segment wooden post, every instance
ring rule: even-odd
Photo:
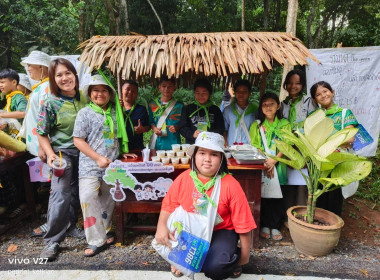
[[[266,80],[266,78],[269,72],[267,68],[266,67],[264,71],[261,75],[260,86],[260,98],[262,97],[265,91],[267,83]]]

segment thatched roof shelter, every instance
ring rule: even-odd
[[[300,40],[288,33],[264,32],[227,32],[223,33],[195,33],[142,36],[144,35],[116,36],[95,36],[81,44],[78,48],[83,49],[80,61],[86,63],[92,70],[101,67],[105,62],[113,74],[122,79],[133,79],[141,81],[147,76],[154,80],[166,75],[169,77],[182,78],[182,82],[186,85],[193,82],[196,77],[203,76],[209,77],[215,82],[230,77],[237,79],[242,75],[254,82],[262,75],[266,76],[267,72],[272,70],[275,63],[283,65],[287,62],[293,65],[303,65],[307,64],[306,58],[316,59],[303,44]]]

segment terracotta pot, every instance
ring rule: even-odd
[[[325,226],[310,224],[295,218],[293,214],[294,211],[301,216],[307,213],[307,209],[306,206],[295,206],[288,209],[287,212],[290,234],[297,251],[303,254],[311,256],[324,256],[331,252],[338,243],[341,230],[345,222],[338,216],[331,212],[320,208],[316,208],[315,215],[315,219],[329,224],[329,226]]]

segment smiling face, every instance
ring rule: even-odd
[[[76,83],[76,79],[74,73],[68,69],[65,65],[61,64],[58,64],[56,68],[55,75],[55,81],[62,94],[69,97],[74,97],[76,93],[75,90]]]
[[[1,79],[0,80],[0,91],[4,93],[4,94],[8,94],[15,90],[16,90],[17,85],[17,81],[15,80],[11,80],[7,78],[3,78]]]
[[[220,167],[222,159],[222,156],[220,152],[211,150],[209,149],[199,147],[196,154],[195,155],[195,165],[197,168],[199,172],[199,176],[203,178],[211,178],[216,174]]]
[[[210,95],[209,91],[204,87],[198,86],[195,90],[194,92],[195,100],[199,102],[202,105],[206,104],[209,101]]]
[[[274,120],[276,113],[280,108],[280,104],[277,103],[276,100],[272,99],[273,98],[268,98],[262,102],[262,111],[266,118],[266,119],[270,120]]]
[[[34,80],[42,80],[43,78],[47,77],[48,73],[48,68],[44,66],[39,65],[35,65],[29,64],[27,66],[27,70],[29,73],[30,77]]]
[[[299,95],[301,92],[303,87],[301,81],[300,76],[297,74],[295,74],[290,77],[288,82],[286,85],[286,89],[292,99],[296,99]]]
[[[122,97],[124,102],[130,104],[134,104],[135,100],[137,99],[138,93],[138,89],[135,85],[127,83],[125,83],[122,88]]]
[[[94,103],[100,107],[106,107],[110,99],[111,95],[107,86],[103,85],[93,85],[91,89],[90,97],[93,103]]]
[[[161,101],[166,102],[170,101],[172,98],[172,96],[176,88],[176,86],[173,82],[169,81],[162,81],[159,86],[158,88],[161,93]]]
[[[238,86],[234,92],[235,96],[236,103],[240,106],[240,107],[245,106],[248,104],[248,101],[250,93],[247,87],[243,85],[239,86]]]
[[[321,105],[322,108],[327,109],[334,105],[334,100],[333,102],[334,95],[334,91],[332,91],[327,88],[322,86],[318,86],[315,93],[315,97],[314,98],[317,103]]]

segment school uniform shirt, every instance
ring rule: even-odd
[[[311,97],[309,97],[305,95],[301,95],[293,102],[291,98],[287,97],[281,104],[281,106],[284,118],[288,119],[291,124],[293,129],[303,126],[303,122],[311,112],[315,111],[318,107],[318,106]],[[296,114],[291,114],[291,110],[293,106]]]
[[[291,126],[288,120],[284,119],[279,119],[275,116],[275,121],[271,124],[275,127],[274,131],[270,131],[270,128],[266,127],[267,126],[265,120],[262,126],[267,142],[268,147],[272,154],[275,155],[278,153],[274,139],[281,139],[281,135],[279,131],[281,129],[286,129],[291,131]],[[261,151],[265,151],[264,145],[262,139],[260,132],[260,128],[259,124],[256,120],[251,126],[250,129],[251,145],[261,150]],[[278,174],[280,185],[287,185],[287,178],[286,165],[281,162],[276,163],[276,169]]]
[[[205,110],[201,109],[191,117],[189,116],[200,107],[195,104],[190,104],[183,107],[181,117],[179,124],[179,130],[182,136],[186,139],[186,143],[191,144],[195,144],[195,139],[193,136],[194,132],[198,129],[198,123],[206,123],[207,125],[207,120]],[[223,116],[219,108],[215,105],[211,105],[211,106],[207,108],[210,124],[210,128],[207,128],[207,131],[217,133],[223,135],[225,129]]]
[[[25,97],[22,92],[17,90],[10,93],[6,95],[7,99],[7,103],[4,108],[4,111],[8,112],[21,111],[26,111],[27,101]],[[12,119],[15,121],[10,121],[4,131],[5,133],[9,135],[13,138],[17,138],[19,131],[20,124],[22,124],[23,120],[24,119]],[[9,97],[10,99],[10,103],[8,103]]]
[[[167,129],[167,136],[161,136],[157,137],[157,140],[155,146],[155,150],[171,150],[171,144],[180,144],[180,134],[178,130],[174,133],[171,133],[167,127]],[[177,101],[176,103],[168,115],[165,122],[166,123],[166,127],[173,125],[178,125],[180,121],[182,109],[183,107],[183,103]],[[156,126],[161,116],[153,114],[160,108],[154,100],[149,103],[148,111],[149,113],[149,124],[151,125],[155,124]],[[159,103],[162,104],[161,100],[158,100]]]
[[[244,192],[241,187],[238,181],[229,174],[226,174],[221,180],[220,195],[216,219],[219,223],[214,226],[214,232],[221,229],[234,230],[239,234],[242,233],[246,233],[257,227],[253,217]],[[199,193],[194,184],[193,180],[190,176],[190,170],[186,170],[175,179],[162,202],[161,210],[162,210],[172,213],[180,204],[187,212],[198,213],[204,211],[205,206],[212,207],[212,206],[203,195]],[[205,193],[209,196],[211,196],[213,190],[213,186]],[[204,184],[210,180],[199,178]]]
[[[73,137],[83,138],[89,146],[97,153],[113,161],[117,159],[119,155],[119,145],[117,135],[117,123],[115,113],[115,108],[110,109],[114,126],[114,130],[112,135],[109,130],[109,127],[105,126],[105,115],[97,113],[89,107],[85,107],[79,111],[76,117],[73,133]],[[100,168],[94,160],[80,151],[79,160],[79,178],[91,176],[102,178],[106,168]]]
[[[336,133],[336,132],[341,130],[342,128],[342,114],[343,108],[339,107],[336,103],[332,107],[327,110],[324,110],[327,117],[333,120],[334,124],[335,131],[332,133]],[[358,125],[358,122],[356,118],[350,109],[346,109],[344,120],[344,123],[343,127],[345,128],[350,125],[353,125],[354,127]]]
[[[131,110],[125,110],[124,108],[124,116],[126,128],[126,130],[128,138],[128,143],[129,151],[133,150],[142,149],[144,148],[143,139],[143,133],[139,134],[134,133],[134,126],[138,126],[138,120],[140,120],[142,126],[149,126],[149,116],[145,106],[139,105],[141,104],[136,104],[136,105],[132,112],[130,113]],[[129,118],[127,118],[128,116],[129,114]],[[130,117],[130,122],[129,120]],[[131,124],[132,121],[132,126]]]
[[[37,124],[37,133],[44,136],[49,136],[51,145],[54,150],[63,149],[76,148],[73,142],[73,132],[75,119],[77,114],[88,102],[87,98],[85,96],[78,92],[74,98],[69,98],[62,95],[58,96],[51,95],[42,105],[39,114]]]
[[[229,146],[233,146],[236,142],[238,143],[249,144],[249,139],[247,139],[246,135],[243,130],[242,126],[236,126],[235,123],[238,117],[234,113],[231,106],[235,106],[236,111],[240,113],[244,110],[234,102],[233,102],[223,110],[224,123],[225,127],[225,131],[227,131],[227,141]],[[249,132],[250,125],[256,120],[255,113],[244,115],[244,122]]]
[[[31,93],[27,107],[26,114],[24,121],[26,146],[28,151],[34,156],[38,156],[38,150],[39,144],[37,136],[38,135],[36,131],[37,127],[37,121],[40,109],[45,100],[50,96],[50,91],[49,82],[48,78],[41,83],[37,84],[35,88]]]

